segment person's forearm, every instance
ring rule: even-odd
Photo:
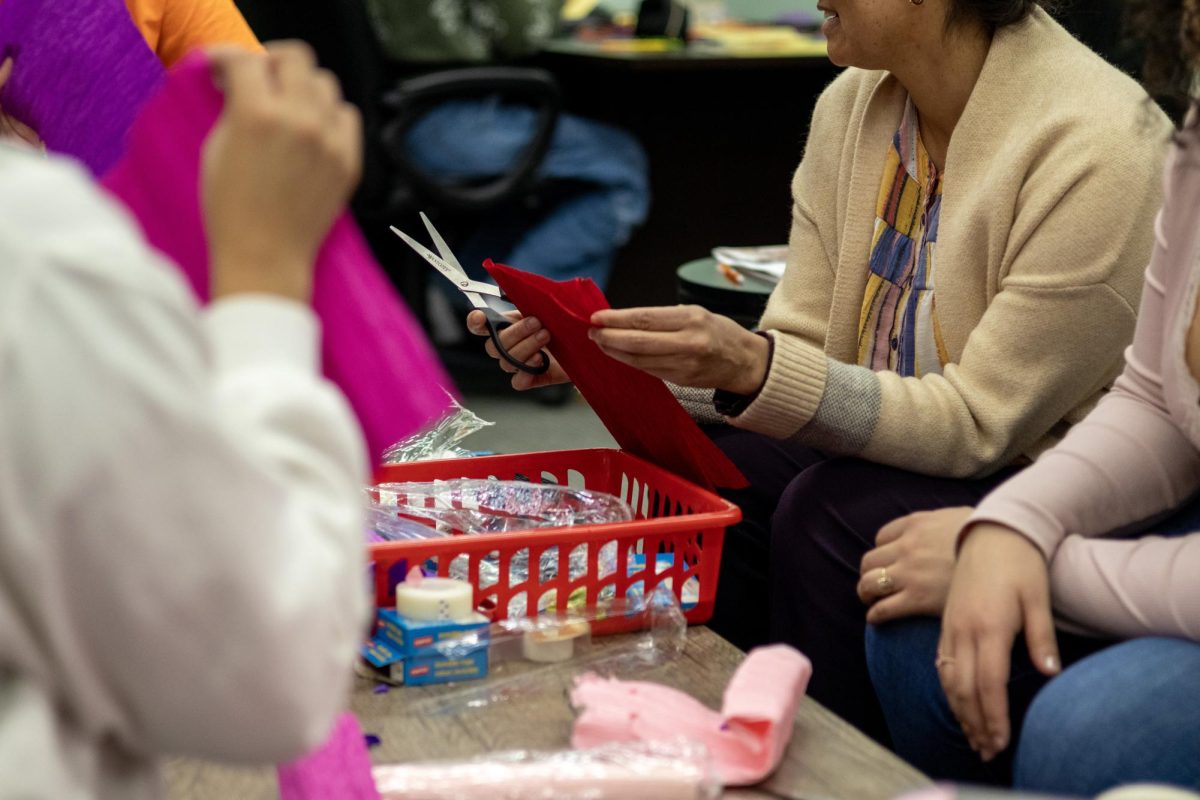
[[[1134,540],[1099,540],[1070,535],[1060,545],[1051,564],[1051,590],[1056,612],[1071,622],[1083,626],[1100,635],[1130,638],[1141,636],[1175,636],[1200,641],[1200,597],[1196,577],[1200,572],[1200,533],[1176,538],[1149,536]]]

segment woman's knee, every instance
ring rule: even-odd
[[[1200,721],[1195,712],[1195,698],[1200,695],[1200,643],[1164,638],[1143,638],[1116,645],[1078,662],[1040,691],[1030,707],[1022,727],[1014,770],[1014,783],[1021,789],[1069,794],[1096,794],[1123,782],[1154,781],[1179,784],[1200,790]]]
[[[873,547],[878,528],[889,520],[877,521],[864,506],[864,476],[877,465],[853,459],[833,459],[811,465],[793,478],[781,495],[772,519],[772,547],[784,552],[798,548],[804,551],[816,550],[835,557],[857,570],[860,556]]]
[[[872,681],[892,727],[894,715],[897,725],[912,723],[922,727],[928,724],[942,725],[953,720],[937,677],[934,661],[940,634],[939,620],[927,618],[908,618],[885,624],[867,626],[865,644],[867,661]]]
[[[884,713],[895,750],[903,757],[920,768],[943,777],[960,777],[960,771],[947,767],[947,762],[971,755],[943,692],[934,663],[940,632],[940,621],[928,618],[910,618],[867,628],[865,647],[871,680]]]

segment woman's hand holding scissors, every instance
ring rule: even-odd
[[[512,311],[504,315],[514,323],[498,333],[502,343],[512,356],[521,361],[536,360],[538,352],[543,350],[550,341],[550,334],[535,317],[523,318],[519,312]],[[511,383],[514,389],[522,391],[545,386],[570,382],[570,378],[554,358],[550,357],[549,370],[540,376],[519,370],[501,357],[490,337],[485,346],[488,354],[499,362],[500,368],[513,375]],[[471,333],[485,337],[490,336],[483,313],[479,311],[471,311],[467,318],[467,326]],[[541,357],[547,357],[549,353],[544,351]]]

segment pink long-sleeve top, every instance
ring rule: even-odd
[[[1200,388],[1185,362],[1185,349],[1200,282],[1200,131],[1191,118],[1165,167],[1165,202],[1155,222],[1156,243],[1146,275],[1134,340],[1126,353],[1126,367],[1107,397],[1054,448],[986,498],[966,523],[995,522],[1014,528],[1039,547],[1048,560],[1055,612],[1068,626],[1092,633],[1117,636],[1172,635],[1200,641],[1200,531],[1172,538],[1153,535],[1154,523],[1187,501],[1200,489]],[[1146,530],[1138,539],[1111,538],[1129,530]]]

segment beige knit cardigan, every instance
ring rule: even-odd
[[[1132,337],[1144,266],[1151,252],[1153,219],[1161,199],[1161,171],[1171,125],[1137,84],[1094,54],[1039,9],[1025,20],[996,32],[980,76],[949,144],[936,257],[935,303],[950,360],[941,373],[910,378],[857,366],[857,338],[879,191],[888,147],[905,107],[906,91],[890,73],[847,69],[822,93],[814,112],[806,150],[793,182],[794,207],[787,269],[759,324],[774,339],[773,355],[764,386],[751,405],[727,421],[740,428],[928,474],[958,477],[981,476],[1052,446],[1073,422],[1085,416],[1121,369],[1123,349]],[[701,410],[694,394],[683,402],[694,414]]]

